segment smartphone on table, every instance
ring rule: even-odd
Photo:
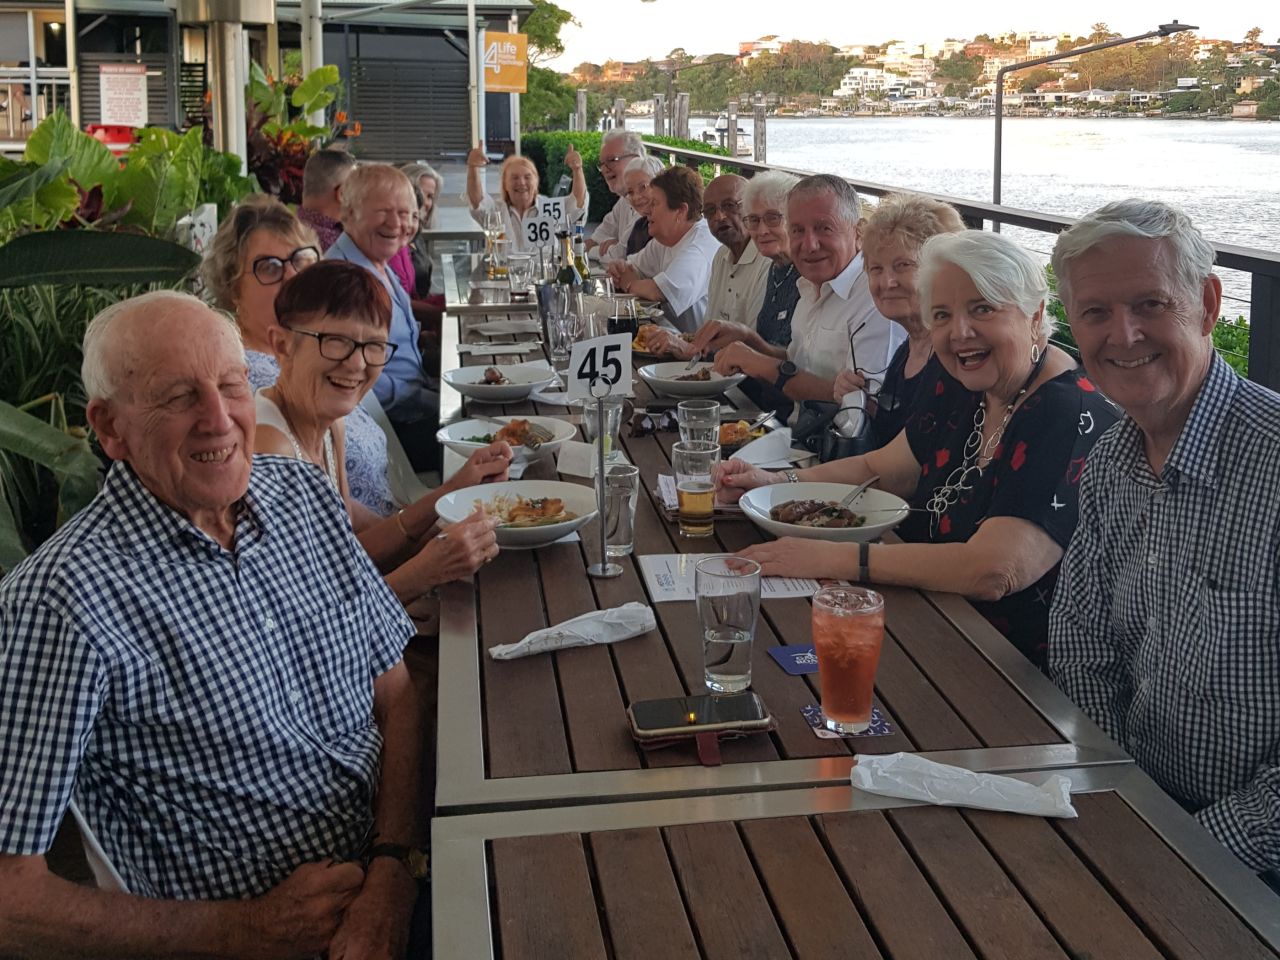
[[[729,695],[702,695],[635,702],[627,709],[633,736],[639,741],[691,736],[711,732],[751,732],[771,729],[774,721],[759,696],[751,690]]]

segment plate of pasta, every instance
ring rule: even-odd
[[[479,508],[500,521],[496,533],[499,546],[505,549],[530,549],[547,545],[579,529],[597,514],[594,491],[591,487],[560,481],[521,480],[478,485],[451,492],[437,500],[436,510],[444,524],[458,523]]]

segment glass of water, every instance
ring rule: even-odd
[[[718,443],[720,419],[720,405],[718,400],[710,399],[691,399],[678,402],[677,419],[681,440],[687,442],[692,441]]]
[[[534,273],[533,254],[516,254],[508,254],[508,280],[511,297],[515,300],[525,300],[529,298]]]
[[[619,445],[619,438],[625,397],[618,396],[604,397],[605,427],[603,435],[606,462],[614,462],[622,459],[622,452]],[[583,430],[587,442],[594,444],[601,434],[598,401],[594,399],[575,400],[572,405],[581,413]]]
[[[760,605],[761,569],[758,563],[728,555],[717,555],[703,558],[695,565],[695,597],[703,643],[704,677],[707,688],[713,693],[736,693],[747,689],[751,683],[752,647]]]

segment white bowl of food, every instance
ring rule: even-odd
[[[867,489],[844,511],[837,512],[840,501],[854,490],[854,485],[833,483],[801,482],[772,484],[747,491],[739,502],[744,513],[763,530],[777,537],[789,536],[839,542],[872,541],[904,520],[909,512],[907,503],[896,495],[876,489]]]
[[[565,441],[573,438],[577,431],[573,425],[563,420],[546,417],[496,416],[494,420],[502,421],[506,426],[486,420],[466,419],[442,426],[436,434],[437,440],[444,446],[465,458],[494,441],[504,440],[511,445],[514,461],[530,461],[548,456],[557,452]],[[540,427],[551,433],[552,438],[532,448],[524,444],[533,426]]]
[[[496,533],[499,546],[503,548],[528,549],[547,545],[579,529],[598,512],[593,487],[559,481],[521,480],[476,485],[449,493],[439,499],[435,509],[444,524],[460,522],[480,507],[500,520]]]
[[[745,379],[745,375],[740,373],[725,377],[715,373],[710,362],[700,362],[690,369],[688,361],[673,361],[650,364],[639,368],[638,372],[642,380],[657,392],[670,396],[684,398],[717,396]]]
[[[506,403],[527,399],[534,390],[544,388],[556,381],[556,374],[548,369],[519,364],[509,365],[495,365],[488,366],[473,366],[447,371],[442,374],[442,379],[465,397],[490,403]]]

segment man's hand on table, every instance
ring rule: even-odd
[[[809,540],[793,537],[785,537],[777,540],[753,545],[737,552],[735,556],[752,560],[761,565],[761,575],[817,578],[836,578],[857,581],[859,572],[856,544]]]
[[[670,356],[675,358],[688,360],[694,356],[694,350],[693,345],[683,339],[679,332],[651,325],[645,328],[647,331],[644,343],[647,351],[659,356]]]
[[[615,261],[608,264],[606,269],[608,274],[613,280],[616,288],[623,292],[627,292],[630,288],[639,278],[638,272],[634,266],[623,261]]]
[[[693,350],[702,355],[718,352],[733,343],[741,341],[748,342],[751,331],[740,324],[717,319],[708,321],[699,328],[692,344]]]
[[[242,902],[248,916],[242,932],[246,939],[246,955],[271,960],[313,957],[324,952],[342,923],[344,914],[360,892],[365,879],[364,871],[357,864],[321,862],[303,864],[277,886],[261,896]]]
[[[419,887],[401,864],[386,857],[371,860],[363,887],[347,909],[340,926],[329,945],[328,960],[402,960],[407,949],[408,931]]]
[[[760,353],[741,342],[734,342],[718,352],[713,367],[716,374],[723,376],[729,376],[739,372],[761,381],[772,383],[777,377],[778,360]]]

